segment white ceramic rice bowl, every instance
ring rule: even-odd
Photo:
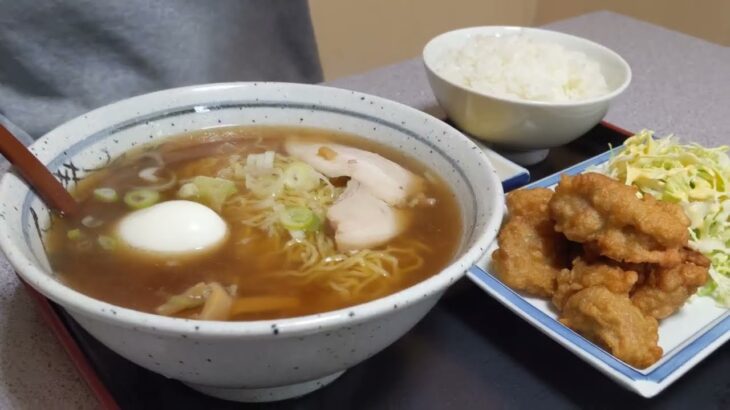
[[[129,99],[95,110],[56,128],[31,146],[33,153],[71,185],[90,169],[101,166],[130,148],[185,131],[228,125],[305,125],[354,133],[400,150],[424,162],[448,181],[459,201],[462,215],[463,236],[456,260],[441,273],[393,295],[345,309],[308,316],[268,321],[236,322],[199,321],[165,317],[131,310],[93,299],[62,284],[50,269],[40,238],[50,219],[47,208],[15,173],[7,173],[0,182],[0,246],[20,276],[42,294],[64,307],[89,333],[118,354],[147,369],[181,381],[195,389],[220,398],[243,401],[270,401],[303,395],[329,383],[348,368],[372,356],[402,336],[428,312],[449,285],[458,280],[494,240],[502,218],[502,187],[485,154],[463,135],[437,119],[406,106],[377,97],[349,91],[319,86],[278,83],[228,83],[196,86],[167,90]]]
[[[440,34],[427,43],[422,55],[430,85],[439,103],[459,129],[500,149],[524,153],[512,159],[525,164],[537,162],[547,156],[547,149],[563,145],[579,137],[598,124],[605,115],[611,102],[627,88],[631,80],[631,70],[627,62],[615,52],[601,45],[586,39],[555,31],[533,28],[505,26],[484,26],[459,29]],[[597,97],[583,100],[564,102],[531,101],[520,98],[499,96],[470,89],[446,78],[436,71],[437,62],[449,50],[457,49],[476,36],[510,36],[522,34],[536,40],[560,45],[569,50],[581,52],[599,65],[608,87],[608,93]],[[524,152],[533,152],[532,157]]]

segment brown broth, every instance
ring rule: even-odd
[[[264,127],[227,127],[198,131],[170,138],[160,143],[135,149],[118,158],[107,167],[92,174],[79,183],[73,194],[82,203],[78,219],[55,219],[46,241],[51,264],[65,283],[84,294],[113,304],[151,313],[171,295],[180,293],[196,283],[217,281],[224,286],[237,284],[237,296],[293,296],[301,301],[299,306],[273,311],[235,316],[230,320],[255,320],[291,317],[328,311],[369,301],[404,289],[437,273],[449,263],[460,240],[461,220],[456,199],[446,184],[438,176],[428,185],[426,195],[436,199],[436,207],[414,207],[414,220],[409,229],[392,242],[416,239],[429,246],[430,250],[420,252],[425,262],[418,270],[396,277],[380,277],[375,281],[386,281],[372,291],[362,292],[356,296],[344,297],[330,288],[316,284],[304,285],[285,276],[271,274],[257,258],[267,250],[267,241],[259,239],[254,252],[242,252],[230,241],[214,253],[201,260],[185,262],[173,267],[141,258],[132,258],[119,252],[104,250],[93,240],[92,249],[78,250],[75,242],[67,238],[67,231],[80,228],[89,239],[102,234],[112,235],[113,224],[130,211],[122,202],[110,204],[93,200],[93,190],[99,186],[115,188],[120,196],[133,186],[143,185],[137,175],[140,170],[151,165],[153,161],[143,153],[155,152],[162,156],[168,170],[174,171],[180,179],[193,177],[202,169],[209,169],[211,163],[224,163],[231,154],[238,153],[245,160],[246,154],[264,152],[262,148],[252,149],[254,142],[279,152],[285,138],[294,134],[349,145],[379,153],[419,175],[429,171],[427,167],[399,152],[352,135],[310,128]],[[105,223],[97,228],[83,227],[81,219],[89,214]],[[179,185],[162,193],[162,200],[174,199]],[[241,227],[229,220],[232,238]],[[193,312],[187,311],[178,316],[190,317]],[[269,266],[274,272],[279,266]]]

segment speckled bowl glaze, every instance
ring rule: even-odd
[[[120,355],[152,371],[182,381],[197,390],[220,398],[242,401],[273,401],[302,395],[328,384],[350,367],[370,357],[401,337],[427,313],[449,285],[458,280],[494,240],[502,217],[502,187],[486,155],[462,134],[437,119],[401,104],[365,94],[319,86],[277,83],[231,83],[196,86],[162,91],[125,100],[91,112],[58,127],[33,144],[31,149],[70,189],[79,179],[132,147],[185,131],[227,125],[301,125],[351,132],[400,150],[426,163],[448,181],[461,207],[463,233],[459,250],[451,265],[436,275],[402,291],[368,303],[320,314],[270,321],[232,322],[199,321],[165,317],[131,310],[90,298],[64,285],[50,268],[43,249],[42,236],[49,223],[48,210],[18,176],[9,172],[0,183],[0,246],[22,278],[44,295],[63,306],[93,336]]]
[[[610,102],[627,88],[631,80],[631,70],[627,62],[615,52],[597,43],[578,37],[554,31],[533,28],[500,26],[485,26],[460,29],[444,33],[429,41],[423,51],[423,59],[431,87],[439,103],[458,127],[469,134],[491,144],[502,153],[519,163],[527,165],[538,162],[546,157],[549,148],[563,145],[581,136],[602,120],[608,110]],[[585,100],[572,102],[542,102],[494,95],[473,90],[445,78],[434,70],[437,61],[448,51],[462,46],[470,39],[476,36],[508,36],[522,34],[537,40],[561,45],[567,49],[582,52],[598,63],[609,89],[605,95]]]

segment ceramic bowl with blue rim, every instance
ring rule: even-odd
[[[15,173],[7,173],[0,183],[0,246],[20,276],[38,291],[66,309],[91,335],[120,355],[145,368],[180,381],[204,393],[226,399],[244,401],[275,401],[305,394],[330,383],[350,367],[379,352],[413,327],[434,305],[449,286],[459,279],[493,242],[503,217],[502,185],[486,154],[455,129],[427,114],[388,100],[355,92],[320,86],[278,83],[226,83],[171,89],[128,99],[97,109],[58,127],[33,144],[30,149],[69,189],[89,172],[134,147],[187,131],[220,126],[253,125],[309,126],[356,134],[419,159],[440,175],[451,187],[460,204],[462,233],[458,250],[450,265],[437,274],[413,286],[380,299],[341,310],[294,318],[243,322],[202,321],[165,317],[123,308],[88,297],[63,284],[50,268],[43,247],[43,235],[50,221],[48,209]]]

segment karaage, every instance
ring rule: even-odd
[[[593,341],[597,342],[619,359],[637,368],[646,368],[661,358],[663,351],[657,344],[658,340],[658,323],[656,319],[643,313],[640,309],[633,305],[627,295],[614,293],[602,286],[594,286],[579,291],[568,298],[561,313],[560,320],[565,325]]]
[[[548,210],[548,204],[553,194],[552,190],[542,189],[518,190],[508,195],[507,204],[509,215],[498,236],[499,249],[493,253],[492,258],[496,273],[500,280],[512,288],[535,296],[551,297],[555,288],[555,278],[559,271],[567,266],[568,262],[566,254],[566,240],[562,234],[555,232]]]
[[[621,262],[644,263],[655,263],[665,266],[674,266],[682,261],[682,247],[687,246],[689,221],[679,205],[658,201],[646,193],[641,199],[637,195],[637,189],[606,176],[594,172],[575,176],[563,176],[549,204],[551,215],[555,222],[555,230],[564,233],[569,240],[583,243],[589,247],[594,247],[602,255]]]
[[[638,279],[638,273],[634,270],[627,269],[610,260],[601,257],[591,260],[585,257],[578,257],[573,260],[572,269],[564,269],[556,276],[556,289],[552,298],[553,304],[561,311],[567,299],[574,294],[583,289],[594,286],[603,286],[613,293],[628,295]]]
[[[662,319],[671,315],[681,308],[684,304],[707,280],[710,261],[700,253],[689,250],[683,250],[684,262],[673,267],[654,266],[649,268],[641,283],[635,290],[631,296],[631,302],[645,313],[658,319]]]
[[[554,193],[551,189],[539,188],[537,189],[519,189],[508,194],[506,198],[506,202],[510,217],[523,217],[542,221],[550,218],[548,207],[550,201]]]
[[[499,248],[492,255],[494,272],[508,286],[535,296],[550,297],[562,323],[600,345],[619,359],[638,368],[648,367],[660,359],[663,353],[658,344],[658,321],[676,312],[707,280],[710,261],[701,254],[687,248],[689,220],[679,205],[661,201],[647,194],[640,196],[635,188],[600,174],[590,173],[574,176],[563,176],[554,193],[548,189],[518,190],[507,196],[509,215],[498,236]]]

